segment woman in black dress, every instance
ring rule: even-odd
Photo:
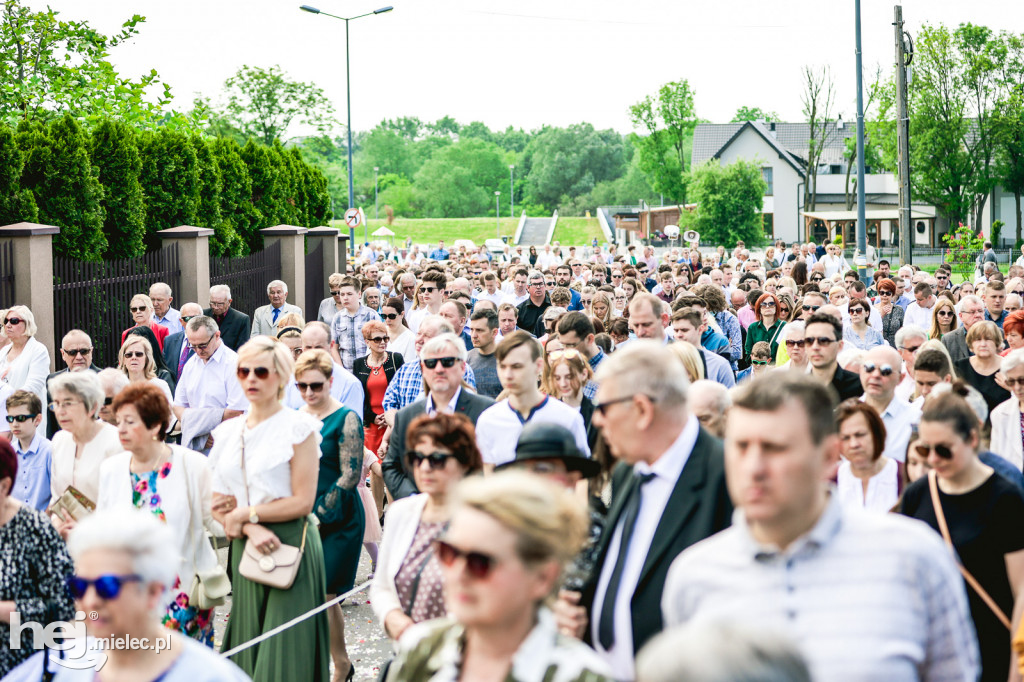
[[[1017,592],[1024,582],[1024,495],[1012,484],[980,461],[977,454],[981,426],[976,415],[961,397],[951,392],[927,399],[920,424],[917,454],[926,459],[932,471],[906,488],[900,507],[901,513],[925,522],[938,532],[940,528],[930,489],[932,477],[954,548],[961,564],[980,584],[1007,618],[1011,617]],[[981,681],[1005,682],[1009,671],[1011,632],[972,586],[965,585],[980,648],[982,667]]]
[[[1002,359],[999,354],[1003,346],[1003,336],[998,326],[992,321],[982,321],[974,324],[967,333],[966,342],[973,355],[955,362],[955,368],[958,376],[981,393],[985,399],[990,413],[997,406],[1010,398],[1010,393],[996,382],[996,375],[1000,368]]]

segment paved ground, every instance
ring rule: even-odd
[[[380,664],[390,658],[392,650],[390,641],[379,626],[370,607],[367,588],[343,603],[347,647],[356,670],[354,679],[358,681],[376,681]],[[230,612],[231,602],[229,597],[228,602],[222,607],[218,607],[215,622],[215,635],[216,645],[219,650],[226,621],[226,614]],[[364,549],[362,554],[356,582],[357,587],[366,582],[370,567],[369,558]],[[222,564],[226,564],[227,550],[223,549],[218,552]]]

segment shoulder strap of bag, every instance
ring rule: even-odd
[[[777,328],[775,332],[769,342],[769,345],[773,344],[777,338],[782,329],[786,326],[786,322],[780,320],[776,320]]]
[[[246,426],[244,418],[241,424],[240,439],[240,452],[241,466],[243,478],[243,483],[246,493],[246,506],[251,507],[249,494],[245,458],[245,445],[244,438]]]
[[[1002,624],[1006,627],[1008,631],[1012,629],[1011,622],[1002,610],[967,569],[962,564],[953,545],[942,507],[937,484],[937,476],[935,470],[929,470],[928,475],[929,488],[933,506],[943,539],[953,554],[961,573],[965,580],[978,595]]]

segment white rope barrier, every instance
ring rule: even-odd
[[[225,657],[230,657],[262,642],[326,610],[332,606],[366,589],[373,581],[367,581],[347,592],[289,621],[278,626],[254,639],[243,643],[221,654]]]

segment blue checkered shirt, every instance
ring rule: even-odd
[[[362,328],[368,321],[381,321],[379,314],[367,306],[361,305],[354,315],[343,309],[336,313],[331,323],[331,340],[337,345],[342,364],[345,369],[352,371],[355,359],[367,355],[368,351],[365,339],[362,334]]]

